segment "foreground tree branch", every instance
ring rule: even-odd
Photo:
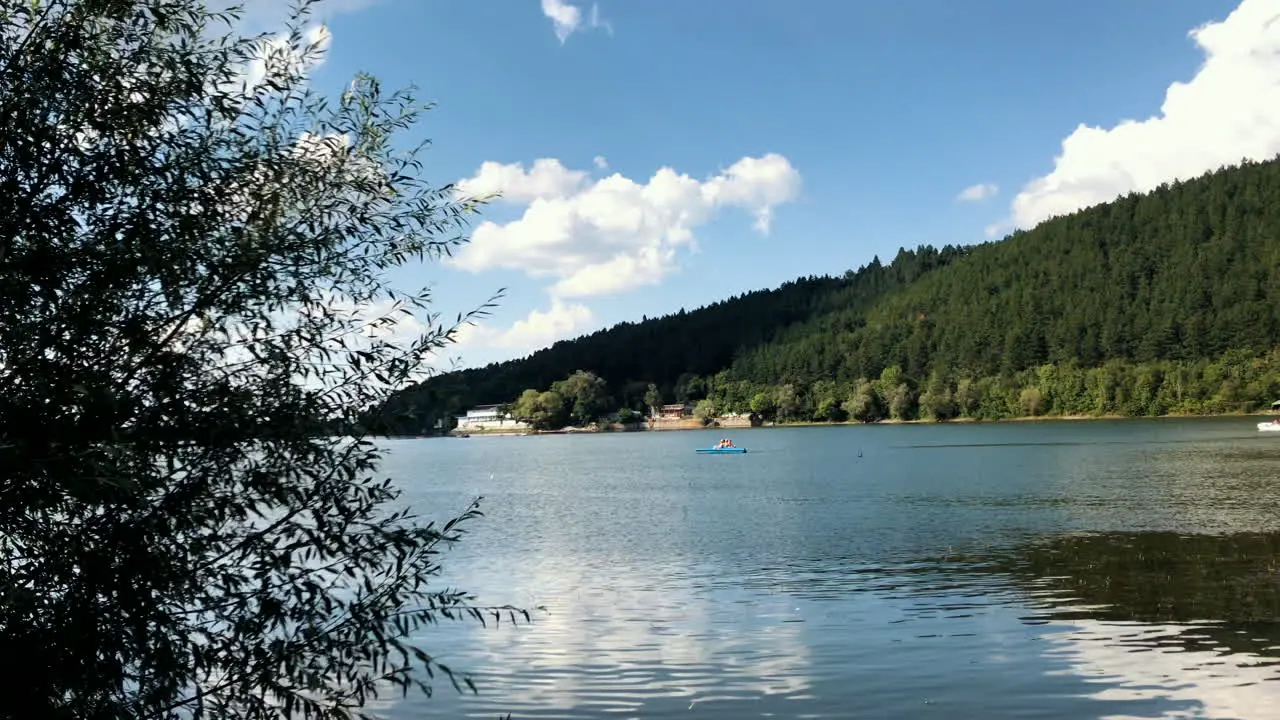
[[[441,550],[459,539],[460,524],[481,516],[476,504],[440,527],[419,520],[390,481],[376,477],[381,451],[362,433],[360,414],[416,380],[461,326],[487,313],[492,301],[449,324],[429,312],[429,293],[405,294],[387,285],[387,272],[410,262],[436,260],[463,241],[472,204],[420,179],[420,151],[393,142],[427,109],[406,92],[385,92],[373,77],[358,76],[336,101],[317,95],[305,81],[324,40],[308,23],[310,2],[297,9],[286,37],[238,37],[231,31],[236,15],[211,13],[197,0],[0,0],[0,408],[0,680],[29,718],[352,717],[379,691],[425,690],[440,672],[456,687],[474,687],[421,648],[423,628],[442,619],[484,618],[509,608],[482,608],[464,592],[435,588]],[[407,311],[428,327],[411,339],[396,331]]]

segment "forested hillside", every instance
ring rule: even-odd
[[[424,409],[514,400],[526,389],[544,390],[579,369],[605,379],[612,407],[642,408],[647,383],[655,383],[663,400],[703,400],[701,414],[751,411],[780,420],[984,417],[1047,414],[1147,414],[1220,412],[1253,408],[1280,391],[1280,267],[1280,162],[1248,163],[1056,219],[998,242],[968,248],[903,252],[888,266],[875,262],[842,278],[813,278],[731,300],[694,312],[618,327],[561,344],[523,360],[438,378],[402,398],[397,410],[411,424],[425,419]]]
[[[1072,361],[1092,367],[1112,358],[1139,362],[1214,357],[1232,348],[1262,352],[1280,344],[1280,162],[1246,165],[1046,222],[1035,229],[974,249],[959,263],[883,300],[871,313],[836,312],[791,329],[785,337],[736,361],[733,377],[759,382],[872,377],[896,364],[909,376],[921,377],[932,371],[960,370],[985,375],[1013,372],[1042,364]]]
[[[636,322],[625,322],[576,339],[558,342],[525,358],[437,376],[397,397],[382,413],[383,427],[393,433],[418,433],[433,427],[437,418],[446,418],[475,404],[511,402],[527,388],[546,388],[577,370],[587,370],[606,380],[613,407],[641,407],[649,385],[654,384],[663,398],[671,401],[701,398],[695,378],[707,377],[729,366],[744,352],[773,340],[783,329],[813,317],[840,311],[863,312],[889,293],[906,287],[923,276],[961,257],[969,250],[948,246],[940,250],[930,247],[900,251],[889,265],[876,259],[864,267],[835,276],[801,278],[774,289],[751,292],[693,310]]]

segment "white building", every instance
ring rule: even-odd
[[[529,429],[528,424],[511,418],[500,412],[498,405],[481,405],[468,410],[466,414],[456,417],[457,423],[456,431],[481,430],[501,430],[516,431]]]

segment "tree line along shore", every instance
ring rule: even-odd
[[[495,410],[529,432],[580,432],[592,430],[674,430],[710,427],[852,423],[891,423],[1232,415],[1242,415],[1267,409],[1280,390],[1280,350],[1259,355],[1235,350],[1212,360],[1141,363],[1109,362],[1099,367],[1083,368],[1074,363],[1047,364],[1009,375],[976,378],[935,373],[922,382],[905,376],[897,366],[886,368],[878,378],[764,386],[728,379],[723,373],[712,378],[684,377],[678,387],[678,402],[665,405],[657,385],[649,385],[643,395],[617,409],[604,380],[587,371],[577,371],[544,390],[528,389],[512,402],[499,405]],[[482,427],[461,432],[487,432]]]

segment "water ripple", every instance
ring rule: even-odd
[[[430,466],[436,474],[412,485],[415,501],[428,508],[455,507],[476,493],[488,496],[488,517],[446,561],[449,583],[476,592],[483,602],[545,607],[528,626],[489,628],[455,624],[432,629],[419,639],[424,648],[458,668],[472,671],[482,693],[474,698],[440,690],[431,700],[409,699],[384,712],[392,718],[442,717],[587,718],[816,718],[951,717],[1076,719],[1204,717],[1271,720],[1280,710],[1280,457],[1230,423],[1177,422],[752,431],[751,444],[763,451],[748,462],[707,464],[686,449],[698,440],[681,433],[520,440],[520,454],[503,455],[468,443],[424,443],[400,452],[399,479]],[[856,463],[847,456],[851,446],[865,450]]]

